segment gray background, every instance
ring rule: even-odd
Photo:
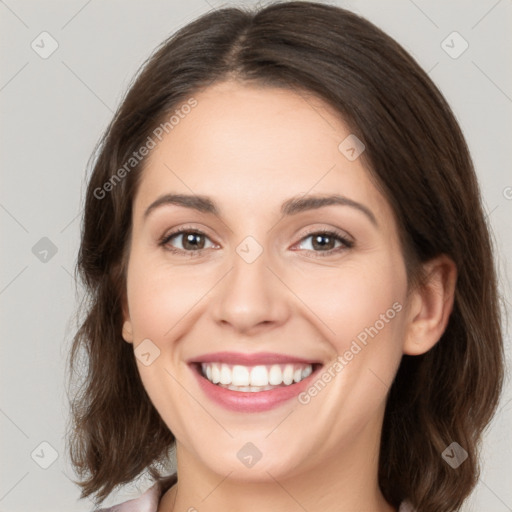
[[[112,0],[40,1],[0,0],[0,34],[2,51],[0,68],[1,148],[0,222],[1,234],[0,288],[1,334],[1,382],[0,409],[1,449],[0,512],[75,510],[93,510],[91,501],[78,502],[79,488],[69,480],[74,477],[65,451],[64,432],[68,412],[65,394],[65,362],[74,327],[73,318],[77,306],[73,271],[79,240],[80,210],[84,194],[87,162],[95,144],[108,123],[134,73],[153,49],[167,36],[202,13],[227,4],[208,0],[140,2]],[[395,1],[364,0],[331,2],[363,14],[402,44],[438,84],[454,111],[467,138],[477,170],[488,215],[494,231],[502,294],[510,305],[512,175],[510,171],[512,132],[512,92],[511,45],[512,0],[452,1],[399,0]],[[482,478],[464,511],[512,512],[511,386],[509,378],[500,408],[484,440]],[[31,47],[32,41],[42,47],[40,33],[46,30],[59,46],[46,60]],[[109,498],[107,505],[135,496],[150,484],[143,478]],[[456,59],[452,56],[463,48],[463,41],[454,37],[441,44],[454,31],[458,31],[470,47]],[[510,329],[506,338],[507,359],[510,363]],[[39,51],[51,49],[49,38]]]

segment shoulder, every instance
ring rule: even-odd
[[[161,496],[177,481],[176,474],[175,474],[162,478],[156,482],[140,496],[136,498],[117,504],[107,508],[97,509],[93,512],[157,512],[158,507]]]
[[[113,506],[108,508],[103,508],[94,512],[157,512],[158,503],[160,496],[159,484],[157,482],[148,489],[148,490],[138,497]]]

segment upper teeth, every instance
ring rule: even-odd
[[[303,379],[309,376],[312,372],[312,364],[289,364],[281,365],[277,364],[271,365],[259,365],[250,367],[246,366],[212,362],[213,363],[202,363],[201,366],[203,375],[209,380],[215,384],[239,386],[277,386],[282,384],[289,385],[295,382],[299,382]]]

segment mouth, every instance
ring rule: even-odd
[[[188,361],[189,365],[199,382],[200,386],[206,397],[228,409],[240,412],[258,412],[267,410],[277,406],[295,397],[307,387],[323,365],[319,362],[272,353],[246,354],[227,352],[210,354]]]
[[[289,386],[302,381],[311,375],[318,365],[301,363],[295,364],[281,364],[248,366],[242,365],[235,365],[218,362],[210,362],[208,363],[197,363],[197,369],[203,377],[213,384],[233,391],[246,392],[259,392],[271,390],[276,388]]]

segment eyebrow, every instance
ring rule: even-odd
[[[313,195],[293,197],[284,202],[281,207],[281,213],[287,216],[294,215],[304,211],[318,209],[326,206],[335,205],[349,206],[360,211],[371,221],[374,226],[378,227],[378,223],[376,217],[370,209],[364,205],[360,203],[341,195],[335,194],[330,195]],[[150,204],[144,213],[144,220],[148,217],[151,212],[160,207],[166,205],[175,205],[197,210],[202,213],[212,214],[217,217],[221,217],[219,209],[209,196],[180,194],[165,194]]]

